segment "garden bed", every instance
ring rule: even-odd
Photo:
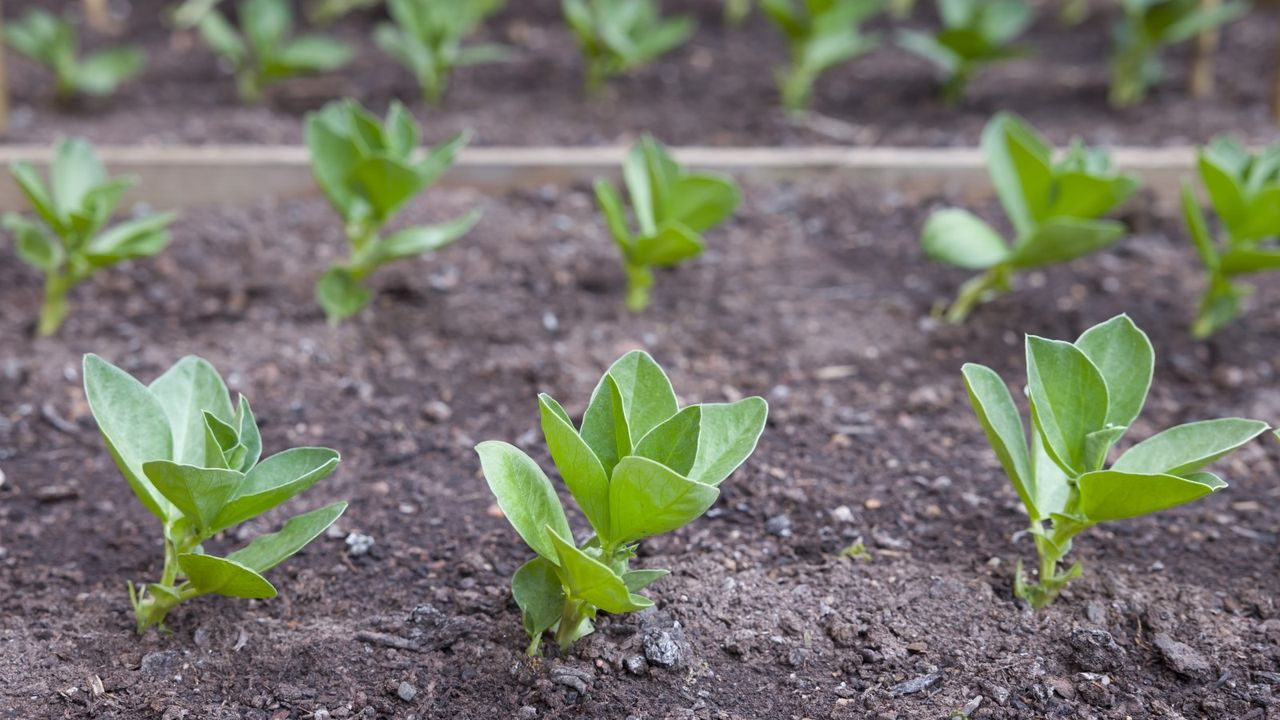
[[[1267,111],[1275,56],[1276,14],[1261,10],[1223,30],[1216,97],[1196,101],[1187,96],[1184,78],[1189,48],[1179,47],[1168,54],[1169,79],[1142,105],[1126,111],[1112,111],[1106,104],[1111,25],[1118,10],[1106,2],[1081,27],[1062,27],[1049,6],[1022,41],[1035,54],[992,67],[978,75],[964,104],[950,108],[940,100],[932,66],[890,45],[830,73],[818,85],[814,118],[794,118],[779,109],[772,70],[785,59],[785,49],[775,30],[758,15],[741,29],[726,28],[720,20],[720,0],[704,0],[682,4],[699,19],[700,29],[691,43],[631,76],[617,79],[596,99],[582,95],[582,63],[555,0],[520,0],[490,21],[483,36],[515,47],[511,62],[463,70],[441,110],[423,108],[413,78],[373,45],[369,37],[377,16],[365,12],[340,21],[333,31],[358,47],[355,63],[341,72],[282,83],[261,108],[240,105],[231,79],[194,34],[175,34],[161,20],[169,0],[134,0],[123,39],[93,38],[93,43],[139,42],[152,58],[144,74],[113,97],[59,109],[51,101],[51,79],[45,71],[17,58],[10,65],[14,112],[9,141],[43,143],[63,134],[82,134],[99,143],[300,143],[302,114],[335,97],[351,96],[378,108],[398,97],[412,103],[434,139],[465,129],[474,130],[477,143],[491,145],[546,145],[625,144],[645,130],[678,145],[812,145],[961,146],[974,144],[989,116],[1000,109],[1021,113],[1057,144],[1080,134],[1093,143],[1124,145],[1181,145],[1206,142],[1214,134],[1230,132],[1259,143],[1277,136]],[[27,0],[5,4],[12,16],[34,3]]]
[[[972,717],[1268,717],[1280,702],[1278,445],[1257,441],[1221,465],[1231,489],[1190,507],[1088,531],[1077,544],[1087,572],[1053,607],[1032,615],[1010,597],[1013,560],[1033,557],[1019,505],[983,437],[960,384],[959,365],[969,359],[1021,378],[1021,332],[1066,338],[1118,312],[1129,312],[1157,346],[1156,383],[1135,437],[1177,422],[1221,415],[1280,418],[1280,288],[1273,283],[1251,299],[1252,312],[1206,345],[1187,335],[1201,279],[1180,223],[1138,209],[1130,219],[1138,234],[1113,250],[1026,279],[1020,290],[980,309],[965,327],[936,326],[927,314],[965,275],[923,261],[916,240],[925,213],[893,191],[852,190],[836,179],[773,185],[748,184],[745,205],[700,260],[660,277],[651,311],[636,317],[621,309],[621,270],[586,191],[548,189],[488,197],[467,188],[442,189],[408,209],[403,223],[443,220],[481,203],[487,216],[470,236],[431,259],[385,269],[373,311],[333,330],[312,301],[310,283],[342,245],[341,226],[321,200],[263,202],[243,209],[190,210],[176,227],[174,247],[156,259],[102,274],[75,293],[72,316],[57,339],[34,341],[28,336],[40,293],[37,276],[15,261],[0,264],[0,469],[0,688],[0,717],[248,718],[436,718],[627,718],[946,717],[982,698]],[[675,534],[646,542],[636,565],[674,569],[651,589],[657,612],[606,619],[567,658],[531,660],[507,581],[529,554],[493,506],[471,447],[484,438],[516,441],[550,469],[537,429],[536,392],[552,392],[576,416],[606,364],[630,347],[649,348],[690,402],[764,394],[773,407],[759,451],[726,484],[710,516]],[[160,558],[155,522],[134,499],[101,444],[80,389],[80,355],[92,350],[147,380],[186,352],[208,357],[254,403],[268,452],[301,443],[333,446],[345,454],[337,474],[308,493],[307,505],[350,499],[339,529],[270,574],[282,595],[267,603],[201,598],[171,615],[172,635],[134,636],[123,582],[156,575]],[[376,540],[369,554],[352,557],[341,537],[358,531]],[[672,650],[679,649],[673,669],[635,660]],[[851,560],[840,552],[861,540],[871,559]]]

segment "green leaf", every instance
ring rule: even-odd
[[[227,59],[235,68],[242,65],[248,60],[248,51],[241,38],[225,17],[216,11],[210,11],[198,23],[198,29],[201,39],[217,54]]]
[[[548,395],[542,393],[539,397],[542,428],[548,448],[558,470],[566,485],[598,535],[606,539],[610,537],[609,509],[609,476],[599,459],[570,423],[562,407]]]
[[[155,256],[169,244],[171,237],[167,229],[177,218],[176,212],[163,212],[121,223],[92,239],[84,249],[84,255],[94,266],[100,266],[131,258]]]
[[[522,613],[523,625],[530,638],[536,641],[560,620],[564,609],[565,597],[555,564],[543,557],[534,557],[519,568],[512,578],[512,589],[514,598]]]
[[[1193,501],[1211,493],[1220,488],[1197,481],[1166,474],[1146,474],[1123,472],[1112,469],[1085,473],[1076,479],[1080,495],[1080,511],[1093,523],[1130,518],[1148,514]]]
[[[253,599],[267,599],[275,597],[277,593],[274,587],[257,572],[228,558],[221,558],[209,555],[188,553],[179,555],[178,560],[183,573],[197,590],[202,594],[218,594],[230,597]]]
[[[417,148],[421,143],[421,131],[417,123],[411,114],[400,101],[396,100],[390,105],[385,123],[387,145],[390,153],[395,157],[408,158]]]
[[[761,397],[748,397],[733,403],[705,403],[700,405],[700,426],[697,456],[688,474],[689,480],[709,486],[718,486],[753,453],[764,430],[768,413],[768,403]]]
[[[622,458],[614,470],[610,485],[611,530],[615,542],[624,543],[667,532],[683,526],[705,513],[714,503],[719,493],[716,487],[688,479],[652,460],[636,456]]]
[[[1183,476],[1195,471],[1234,451],[1268,430],[1268,423],[1238,418],[1222,418],[1184,424],[1163,431],[1131,447],[1112,466],[1113,470],[1138,473],[1160,473]]]
[[[200,531],[212,528],[219,512],[244,481],[244,475],[237,471],[184,465],[165,460],[155,460],[143,464],[143,472],[152,485],[165,497]]]
[[[247,546],[230,554],[227,559],[261,573],[271,569],[296,553],[329,528],[345,511],[348,503],[340,501],[324,507],[292,517],[278,532],[258,536]]]
[[[678,178],[671,189],[670,205],[668,209],[668,219],[681,223],[695,233],[702,233],[720,224],[732,214],[741,201],[741,195],[735,183],[726,176],[716,174],[705,173],[684,175]]]
[[[339,267],[331,267],[318,280],[315,287],[315,297],[332,324],[356,314],[370,302],[371,294],[347,269]]]
[[[353,142],[335,129],[335,116],[340,114],[342,108],[330,105],[325,112],[308,114],[305,121],[304,139],[311,157],[311,165],[314,178],[333,206],[346,221],[351,221],[354,194],[348,180],[360,157],[359,150]]]
[[[1280,269],[1280,248],[1272,249],[1264,249],[1249,247],[1237,247],[1229,250],[1221,256],[1220,270],[1226,275],[1231,276]]]
[[[546,526],[546,532],[557,554],[561,573],[572,597],[585,600],[606,612],[617,614],[640,610],[653,605],[647,598],[631,594],[622,579],[607,566],[592,558],[559,535],[551,526]]]
[[[637,444],[634,450],[635,455],[653,460],[683,476],[688,474],[692,467],[698,452],[702,409],[697,405],[685,408],[651,430]]]
[[[61,247],[56,240],[48,235],[36,224],[16,214],[10,213],[5,215],[3,223],[5,228],[16,235],[15,249],[22,260],[32,266],[47,273],[55,271],[62,263],[65,257]]]
[[[1215,271],[1219,265],[1218,253],[1203,212],[1190,186],[1184,182],[1181,189],[1181,206],[1183,217],[1202,263],[1207,270]]]
[[[640,228],[640,236],[651,236],[657,233],[658,220],[656,209],[657,200],[654,196],[650,165],[646,156],[646,147],[642,142],[632,149],[624,162],[623,174],[634,213]]]
[[[138,74],[146,64],[147,54],[138,48],[128,47],[117,47],[93,54],[83,59],[78,66],[76,76],[76,83],[78,91],[91,95],[108,95],[114,92],[119,85]]]
[[[67,218],[82,207],[86,196],[94,187],[106,182],[106,171],[96,156],[91,144],[82,138],[71,138],[60,141],[56,148],[50,172],[52,195],[58,217]]]
[[[211,526],[216,531],[231,527],[263,513],[283,503],[311,487],[334,472],[340,461],[340,456],[336,451],[326,448],[298,447],[274,454],[251,468],[246,474],[242,485],[217,516]]]
[[[533,551],[554,563],[558,563],[557,553],[546,531],[547,527],[564,536],[573,537],[562,507],[553,487],[539,466],[523,452],[509,444],[496,441],[485,441],[476,446],[485,478],[499,506],[515,530]]]
[[[629,592],[634,593],[638,593],[653,583],[662,578],[670,575],[670,571],[662,569],[640,569],[627,572],[623,574],[623,580]]]
[[[1010,251],[1005,242],[989,225],[970,212],[960,209],[945,209],[931,214],[922,231],[921,241],[924,254],[931,259],[968,269],[986,269],[1009,260]]]
[[[171,459],[180,464],[202,467],[206,466],[204,437],[205,433],[204,411],[209,412],[224,422],[230,422],[234,415],[227,389],[221,377],[211,364],[197,356],[185,356],[149,385],[149,389],[165,410],[173,435],[173,454]]]
[[[1098,369],[1106,385],[1108,404],[1106,424],[1127,427],[1138,417],[1145,402],[1152,380],[1155,360],[1153,347],[1146,334],[1135,325],[1127,315],[1118,315],[1085,331],[1075,344]]]
[[[1124,236],[1126,230],[1124,224],[1108,220],[1082,220],[1071,218],[1053,218],[1036,226],[1031,235],[1022,240],[1014,250],[1009,261],[1013,267],[1022,269],[1066,262],[1092,253],[1112,244]]]
[[[629,442],[630,435],[621,406],[621,399],[616,383],[607,372],[594,390],[584,416],[581,428],[581,436],[602,464],[607,474],[611,475],[619,459],[632,451]],[[618,447],[621,439],[626,447]]]
[[[337,69],[347,64],[353,56],[353,51],[346,43],[332,38],[321,36],[304,36],[292,41],[276,52],[264,66],[264,75],[269,78],[281,78],[303,73],[325,72]]]
[[[1026,342],[1026,355],[1028,378],[1028,390],[1034,422],[1044,438],[1046,447],[1065,470],[1074,475],[1090,470],[1086,463],[1086,436],[1105,427],[1108,410],[1107,387],[1101,374],[1085,353],[1070,343],[1028,335]]]
[[[621,397],[622,407],[626,419],[631,447],[635,446],[651,429],[672,416],[678,411],[678,404],[671,384],[664,371],[648,353],[638,350],[629,352],[614,362],[607,373],[615,382]]]
[[[293,17],[291,8],[287,0],[245,0],[238,8],[239,21],[250,44],[258,58],[265,58],[271,56],[289,33],[293,25]]]
[[[962,368],[964,383],[973,407],[989,443],[1027,510],[1032,523],[1043,517],[1035,503],[1035,480],[1028,455],[1027,438],[1019,412],[1005,383],[995,371],[981,365],[966,363]]]
[[[439,249],[453,242],[471,230],[481,218],[482,212],[477,208],[465,214],[445,223],[429,226],[412,227],[396,232],[373,245],[371,263],[376,266],[397,260],[416,256]]]
[[[1126,176],[1113,177],[1096,175],[1081,171],[1068,171],[1062,173],[1056,180],[1052,204],[1047,212],[1047,216],[1058,217],[1063,216],[1085,219],[1097,218],[1124,202],[1137,190],[1139,183],[1133,178]]]
[[[651,265],[663,267],[673,266],[685,260],[701,255],[705,246],[703,240],[688,228],[678,223],[669,222],[663,224],[656,234],[638,237],[631,255],[631,261],[640,265]]]
[[[36,213],[54,230],[60,234],[67,222],[60,215],[53,199],[34,167],[25,161],[18,160],[12,163],[9,168],[12,176]]]
[[[630,254],[633,247],[633,242],[626,220],[621,199],[615,187],[605,179],[597,179],[594,184],[594,190],[598,207],[604,217],[611,236],[624,253]]]
[[[168,460],[174,457],[172,434],[164,407],[147,388],[130,375],[94,354],[86,354],[83,363],[83,373],[86,398],[110,453],[136,495],[146,508],[163,521],[171,516],[173,507],[146,478],[142,465],[153,460]]]
[[[262,449],[262,443],[259,430],[248,400],[241,394],[238,400],[235,424],[238,428],[238,437],[241,444],[246,450],[243,464],[238,468],[245,473],[258,464]]]
[[[417,171],[402,162],[384,157],[369,157],[358,162],[353,169],[351,177],[354,185],[371,206],[377,219],[384,222],[393,216],[402,206],[425,186]]]
[[[998,197],[1019,237],[1028,235],[1044,217],[1047,208],[1052,177],[1050,158],[1051,148],[1020,118],[1008,113],[999,113],[989,122],[982,134],[981,145],[987,160],[988,170]]]

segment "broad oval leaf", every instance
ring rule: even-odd
[[[611,529],[614,543],[625,543],[660,534],[682,527],[703,514],[713,505],[719,494],[718,488],[688,479],[652,460],[636,456],[628,456],[620,461],[614,471],[610,485]]]
[[[369,290],[361,285],[359,280],[347,269],[340,267],[331,267],[317,281],[314,292],[316,300],[321,306],[331,324],[356,314],[370,302],[372,296]]]
[[[475,447],[481,461],[483,474],[499,506],[513,527],[531,549],[539,555],[558,565],[558,556],[546,531],[547,526],[567,538],[573,536],[563,509],[552,485],[537,463],[516,447],[500,441],[485,441]]]
[[[372,245],[370,263],[376,266],[401,259],[413,257],[442,248],[463,236],[479,222],[482,214],[480,210],[476,209],[450,221],[436,225],[413,227],[401,230]]]
[[[1110,220],[1086,220],[1059,217],[1050,219],[1034,227],[1030,234],[1022,237],[1009,260],[1014,267],[1023,269],[1066,262],[1093,253],[1114,243],[1125,235],[1126,230],[1124,224]]]
[[[736,184],[727,176],[711,173],[686,174],[676,180],[671,193],[668,219],[679,222],[695,233],[701,233],[716,226],[732,215],[740,202],[741,196]]]
[[[87,354],[83,361],[83,374],[86,398],[110,453],[136,495],[146,508],[162,520],[166,520],[173,512],[173,506],[148,481],[142,466],[148,461],[173,459],[173,440],[166,412],[156,397],[135,378],[94,354]]]
[[[1049,190],[1052,182],[1051,149],[1020,117],[1007,113],[998,113],[985,127],[981,137],[981,146],[986,157],[987,167],[998,197],[1018,237],[1026,236],[1043,217],[1049,201]]]
[[[687,475],[693,466],[698,453],[702,410],[700,406],[695,405],[685,408],[654,428],[639,441],[633,454],[656,461],[681,475]]]
[[[245,477],[242,473],[232,470],[189,466],[166,460],[145,462],[143,470],[151,484],[162,494],[201,532],[214,526],[215,519],[227,501],[236,491],[244,481]]]
[[[1010,251],[1004,240],[986,223],[969,211],[954,208],[941,210],[931,215],[922,230],[921,241],[923,251],[928,258],[963,268],[976,270],[989,268],[1009,260]]]
[[[1080,511],[1092,523],[1130,518],[1148,514],[1193,501],[1220,489],[1221,485],[1213,485],[1167,474],[1128,473],[1112,469],[1085,473],[1077,478]]]
[[[624,573],[623,580],[628,590],[632,593],[637,593],[663,577],[670,575],[670,571],[663,569],[639,569]]]
[[[568,488],[597,534],[606,539],[610,537],[609,511],[609,477],[600,461],[567,419],[567,415],[559,404],[548,395],[542,393],[539,397],[542,430],[549,450],[556,467]]]
[[[1091,469],[1086,466],[1086,436],[1105,427],[1108,410],[1107,387],[1101,374],[1085,353],[1071,343],[1028,335],[1026,342],[1026,356],[1029,393],[1034,421],[1045,440],[1046,447],[1069,474],[1077,475]]]
[[[344,512],[347,507],[346,501],[341,501],[293,517],[277,532],[257,536],[250,544],[230,554],[227,559],[259,572],[265,572],[295,554],[332,525]]]
[[[205,454],[205,426],[204,413],[208,411],[220,420],[229,423],[235,418],[229,395],[223,380],[211,364],[196,356],[188,356],[181,359],[153,382],[149,388],[166,411],[173,434],[173,460],[178,463],[200,467],[207,466]]]
[[[631,594],[621,577],[608,567],[588,555],[563,538],[549,526],[545,528],[557,554],[562,577],[573,598],[582,599],[609,613],[618,614],[639,610],[652,606],[652,602],[645,598]]]
[[[213,524],[215,531],[231,527],[278,506],[332,474],[340,462],[340,454],[328,448],[300,447],[283,451],[267,458],[250,469],[238,491],[219,513]]]
[[[615,381],[606,373],[594,390],[582,422],[580,435],[600,461],[607,474],[611,475],[619,459],[631,452],[630,435],[622,408],[621,397]]]
[[[561,619],[565,602],[565,597],[557,566],[545,558],[534,557],[519,568],[512,577],[512,590],[514,598],[521,611],[524,628],[531,639],[536,643],[543,633],[551,628]]]
[[[647,352],[635,350],[627,353],[612,364],[607,373],[616,384],[621,397],[623,411],[626,419],[632,448],[654,427],[676,414],[679,407],[670,381],[660,366]]]
[[[754,396],[731,403],[704,403],[700,405],[700,425],[697,456],[688,474],[689,479],[705,485],[718,486],[743,463],[754,451],[765,428],[768,412],[768,404],[762,397]]]
[[[201,554],[181,554],[178,559],[182,572],[201,594],[218,594],[230,597],[253,599],[265,599],[274,598],[277,594],[275,587],[254,570],[230,559]]]
[[[1232,452],[1268,430],[1268,423],[1240,418],[1222,418],[1183,424],[1163,431],[1135,445],[1121,455],[1112,466],[1112,470],[1140,473],[1162,473],[1174,475],[1185,475],[1195,471]]]
[[[1020,414],[1005,383],[996,372],[982,365],[967,363],[962,368],[964,383],[974,409],[988,441],[1027,510],[1033,522],[1043,517],[1036,505],[1034,494],[1034,479],[1028,455],[1026,435]]]
[[[1138,328],[1127,315],[1121,314],[1090,328],[1074,343],[1095,365],[1105,382],[1108,397],[1107,424],[1127,427],[1138,417],[1145,402],[1152,380],[1155,359],[1153,347],[1145,332]]]

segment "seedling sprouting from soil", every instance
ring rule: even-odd
[[[1144,99],[1150,86],[1159,80],[1162,74],[1160,54],[1164,48],[1190,40],[1203,32],[1220,26],[1244,15],[1250,7],[1246,0],[1228,0],[1211,7],[1198,0],[1121,0],[1123,15],[1113,33],[1115,47],[1111,63],[1110,103],[1117,108],[1135,105]]]
[[[1034,583],[1025,578],[1019,561],[1014,594],[1037,609],[1051,603],[1067,583],[1083,574],[1079,561],[1064,572],[1059,568],[1077,534],[1097,524],[1145,515],[1193,501],[1227,486],[1223,480],[1203,468],[1267,431],[1267,423],[1233,417],[1189,423],[1168,429],[1130,447],[1107,468],[1108,453],[1140,413],[1149,391],[1155,356],[1147,336],[1123,314],[1087,330],[1075,343],[1026,336],[1027,390],[1032,425],[1030,448],[1018,409],[1003,379],[983,365],[967,364],[962,368],[965,386],[988,439],[1030,517],[1030,531],[1039,556],[1039,571]]]
[[[861,32],[863,22],[884,10],[886,0],[761,0],[761,8],[786,38],[791,55],[789,66],[778,71],[777,77],[784,107],[792,111],[804,110],[810,103],[814,84],[825,71],[870,51],[879,44],[878,37]]]
[[[47,187],[33,166],[24,161],[15,161],[10,167],[11,174],[41,222],[10,212],[3,217],[3,226],[14,235],[17,252],[24,261],[45,274],[44,299],[36,331],[41,336],[52,335],[60,327],[68,312],[67,296],[71,289],[98,270],[129,259],[153,256],[162,251],[170,242],[169,225],[177,218],[173,212],[158,213],[135,218],[104,229],[119,204],[122,194],[136,182],[131,178],[110,179],[88,141],[78,138],[60,140],[55,149]]]
[[[264,90],[270,85],[295,76],[330,71],[345,65],[351,59],[352,51],[344,42],[322,35],[309,35],[293,38],[294,22],[293,12],[289,0],[242,0],[237,7],[238,31],[218,9],[210,8],[199,17],[198,25],[199,33],[207,45],[230,65],[235,75],[238,93],[244,102],[255,103],[261,100]]]
[[[922,247],[929,259],[984,272],[964,284],[945,316],[949,322],[962,322],[977,304],[1011,288],[1017,271],[1066,262],[1106,247],[1126,234],[1122,223],[1098,218],[1124,202],[1139,187],[1136,179],[1113,171],[1107,152],[1074,143],[1056,164],[1052,159],[1052,148],[1021,119],[1004,113],[995,116],[984,130],[981,142],[994,188],[1016,236],[1011,247],[993,228],[965,209],[945,209],[931,215],[922,232]]]
[[[440,102],[456,68],[500,61],[505,57],[505,47],[493,44],[464,45],[465,38],[476,30],[486,17],[501,8],[503,0],[389,0],[388,7],[394,24],[382,24],[376,29],[375,40],[382,49],[415,74],[426,101],[434,106]]]
[[[84,358],[84,384],[88,402],[111,456],[140,501],[163,524],[164,564],[160,581],[129,588],[138,633],[163,624],[168,612],[179,604],[209,593],[240,598],[273,598],[278,591],[261,575],[290,557],[327,529],[345,510],[343,501],[290,518],[279,532],[259,535],[244,547],[224,557],[209,554],[203,544],[219,534],[284,503],[332,473],[340,460],[337,452],[324,448],[293,448],[259,461],[263,444],[249,404],[242,395],[234,409],[223,380],[209,363],[192,355],[181,360],[148,386],[92,353]]]
[[[938,10],[943,26],[938,32],[931,34],[915,31],[899,31],[898,42],[901,47],[934,63],[945,75],[943,94],[946,101],[954,103],[962,99],[973,75],[983,66],[1021,56],[1025,51],[1012,43],[1026,28],[1033,18],[1031,9],[1025,0],[937,0]]]
[[[684,17],[664,19],[655,0],[561,0],[564,17],[576,38],[587,65],[586,88],[589,95],[597,92],[609,77],[631,71],[659,57],[682,44],[692,35],[695,25],[691,19]]]
[[[504,442],[488,441],[477,446],[486,480],[508,520],[536,556],[516,571],[511,585],[531,642],[527,653],[537,655],[543,633],[551,629],[562,650],[593,631],[597,612],[624,613],[652,606],[652,601],[637,593],[669,571],[629,568],[639,540],[680,528],[704,514],[718,498],[718,486],[752,454],[765,424],[768,408],[763,398],[753,397],[728,404],[701,404],[680,408],[666,374],[648,354],[634,350],[614,363],[595,389],[580,428],[576,429],[564,409],[548,395],[540,395],[541,423],[549,452],[564,482],[595,532],[585,543],[577,544],[555,489],[540,467],[522,451]]]
[[[343,220],[351,256],[346,262],[332,266],[317,282],[315,295],[332,324],[355,314],[369,303],[372,294],[362,283],[367,276],[380,267],[394,261],[418,256],[449,244],[470,230],[481,217],[478,208],[444,224],[405,228],[382,238],[380,231],[413,197],[426,190],[450,167],[458,151],[468,142],[463,133],[424,153],[420,153],[421,129],[401,103],[393,102],[384,123],[352,100],[335,101],[306,117],[305,136],[316,181]]]
[[[630,199],[632,212],[640,230],[633,234],[620,194],[613,184],[604,179],[596,179],[595,190],[597,201],[612,237],[620,249],[628,282],[626,306],[633,311],[643,310],[649,303],[655,268],[673,266],[701,254],[705,246],[702,233],[724,221],[734,211],[740,200],[738,188],[730,178],[719,174],[687,172],[674,161],[659,142],[646,135],[630,152],[624,164],[624,178]]]
[[[1205,338],[1233,321],[1240,311],[1241,300],[1252,292],[1252,287],[1235,280],[1242,275],[1280,270],[1280,144],[1255,155],[1230,138],[1220,136],[1199,151],[1198,160],[1200,177],[1224,231],[1223,240],[1215,239],[1192,189],[1185,184],[1182,193],[1182,207],[1187,226],[1207,275],[1207,284],[1193,328],[1196,338]]]
[[[132,47],[119,47],[103,50],[84,57],[80,56],[76,31],[69,21],[42,9],[32,8],[21,20],[12,22],[5,30],[5,38],[10,47],[24,56],[46,67],[55,75],[57,97],[64,100],[78,94],[97,96],[111,95],[124,82],[136,75],[146,63],[146,55],[142,50]]]

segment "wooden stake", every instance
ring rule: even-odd
[[[1195,98],[1205,98],[1212,95],[1214,87],[1214,58],[1220,38],[1220,27],[1216,27],[1203,31],[1196,39],[1195,49],[1189,77],[1189,94]],[[1199,0],[1202,12],[1211,12],[1217,9],[1221,0]]]

